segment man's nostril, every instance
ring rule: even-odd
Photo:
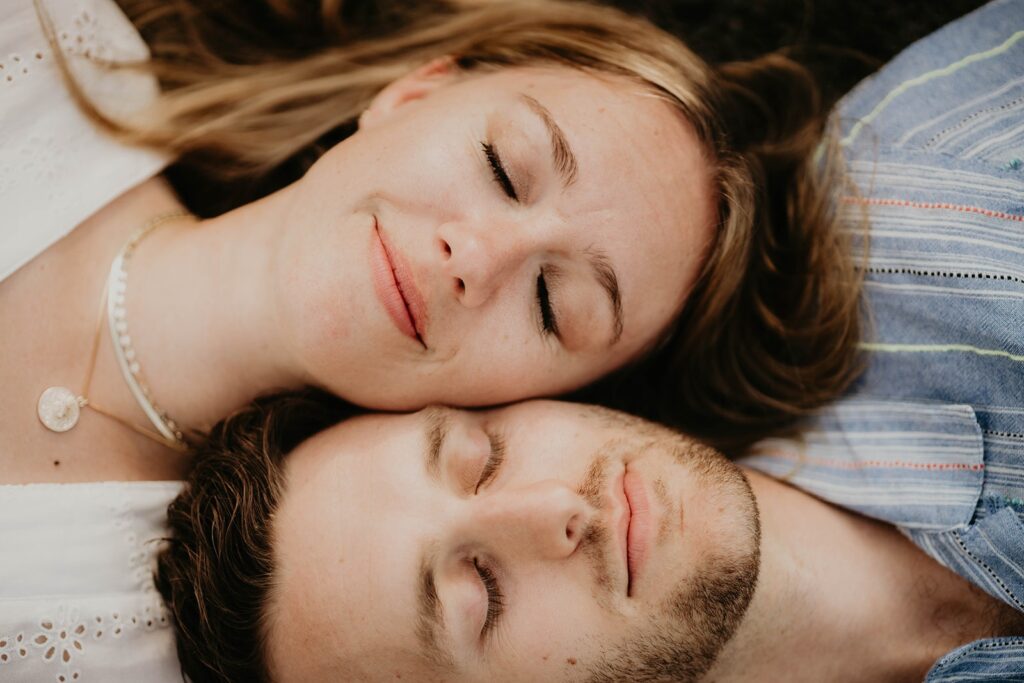
[[[565,531],[566,539],[571,542],[575,542],[578,532],[578,527],[581,521],[578,515],[574,515],[566,525]]]
[[[446,256],[451,256],[452,252],[450,245],[447,242],[443,242],[444,250]]]
[[[465,289],[465,285],[464,281],[460,278],[456,278],[457,287],[459,294],[464,293]]]

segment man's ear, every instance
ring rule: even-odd
[[[438,87],[451,82],[456,78],[458,71],[454,58],[445,56],[430,61],[389,84],[373,98],[368,108],[359,116],[359,129],[368,128],[386,120],[406,103],[420,99]]]

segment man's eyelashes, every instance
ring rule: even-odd
[[[492,570],[478,559],[474,557],[473,565],[483,584],[487,594],[487,610],[483,626],[481,630],[481,637],[485,638],[492,632],[495,625],[504,613],[505,605],[505,600],[498,584],[497,578]]]
[[[493,479],[504,461],[505,453],[505,443],[503,437],[499,434],[489,432],[487,434],[490,446],[489,456],[482,469],[474,491],[476,494]]]

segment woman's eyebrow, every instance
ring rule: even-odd
[[[564,133],[548,109],[536,99],[524,93],[520,95],[521,100],[541,119],[549,133],[555,167],[562,179],[563,187],[568,187],[574,182],[578,173],[578,163],[570,145]]]

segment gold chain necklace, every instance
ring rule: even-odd
[[[37,404],[37,414],[40,421],[46,428],[54,432],[66,432],[77,425],[83,408],[87,407],[152,440],[179,451],[187,450],[188,446],[182,430],[154,401],[148,386],[142,378],[141,369],[128,332],[125,305],[127,286],[127,266],[138,244],[157,227],[178,219],[196,219],[188,212],[178,211],[157,216],[138,229],[122,247],[113,261],[100,300],[100,308],[82,391],[78,394],[64,386],[52,386],[42,391]],[[157,431],[132,423],[99,406],[88,397],[95,368],[105,311],[119,368],[134,397]]]

